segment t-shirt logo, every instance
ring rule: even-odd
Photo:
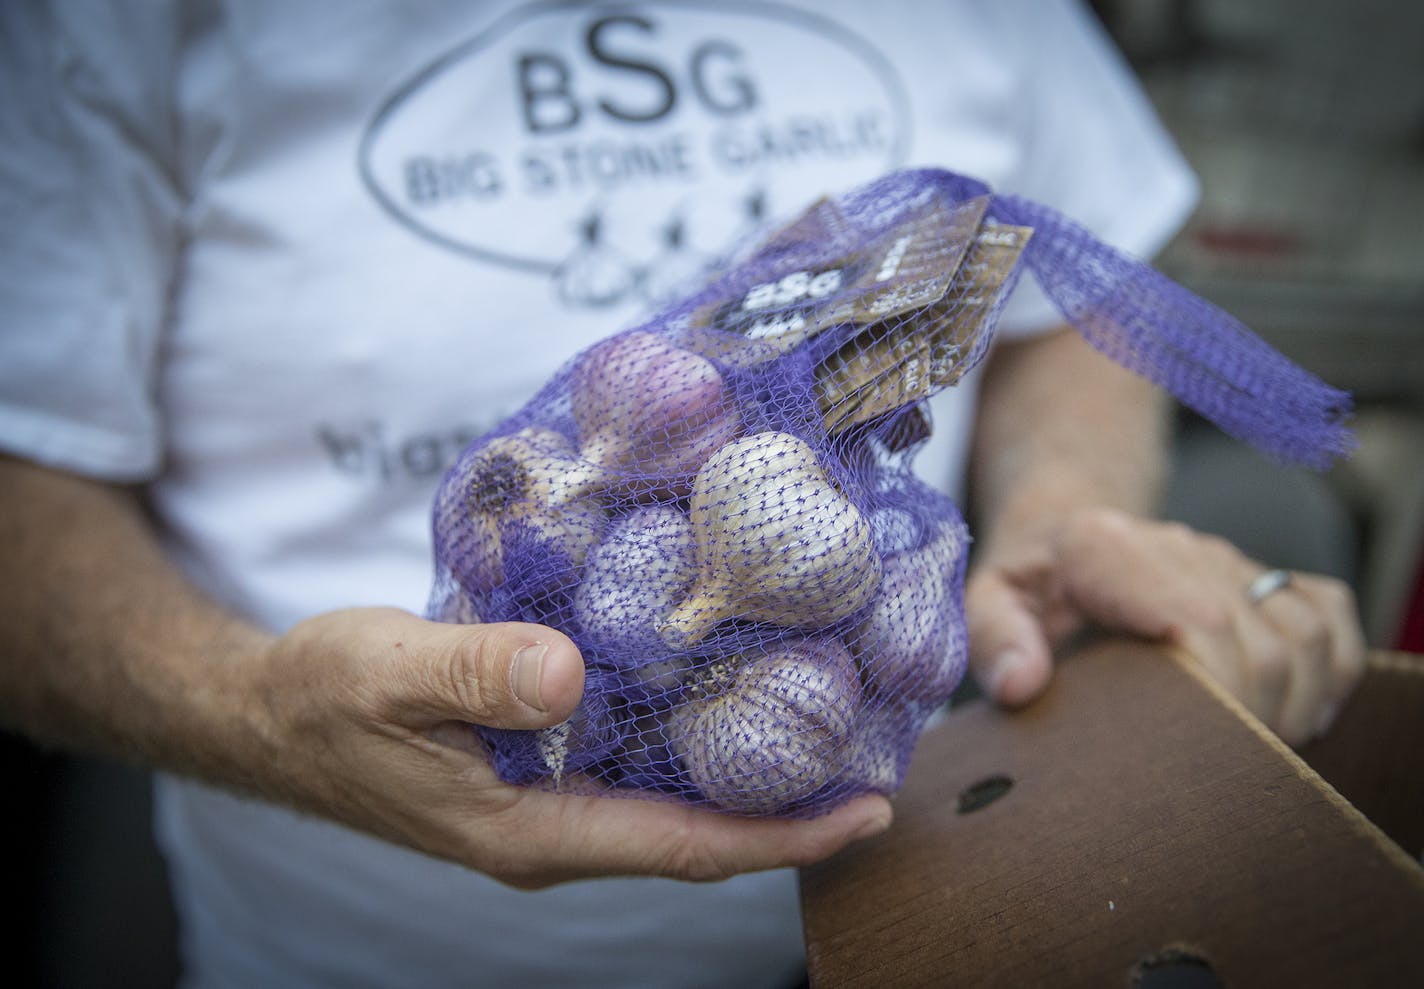
[[[360,168],[368,189],[393,217],[419,235],[471,258],[549,278],[560,299],[574,307],[613,305],[638,296],[655,302],[687,286],[725,249],[767,217],[800,209],[815,195],[839,191],[904,163],[910,138],[906,94],[893,65],[864,39],[823,16],[770,4],[653,2],[637,4],[526,3],[428,65],[397,90],[374,116],[361,141]]]

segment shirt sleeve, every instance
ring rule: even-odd
[[[176,77],[178,24],[162,4],[100,5],[56,2],[0,4],[0,156],[0,219],[6,232],[0,243],[0,449],[41,463],[111,480],[138,480],[158,471],[163,443],[154,392],[158,348],[178,248],[181,201],[173,168],[175,144],[171,91]]]
[[[1038,0],[1026,3],[992,5],[1003,35],[1013,40],[1010,49],[1023,89],[1019,103],[1022,153],[1012,177],[996,191],[1015,193],[1056,208],[1109,244],[1138,258],[1151,259],[1180,228],[1195,206],[1199,192],[1198,182],[1156,115],[1137,79],[1094,16],[1076,0]],[[1025,275],[1001,318],[1000,332],[1008,336],[1025,335],[1063,322],[1063,317],[1032,280]]]

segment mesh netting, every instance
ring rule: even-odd
[[[898,172],[834,200],[822,200],[742,256],[702,291],[575,356],[524,408],[464,451],[440,485],[434,512],[437,575],[428,616],[443,621],[529,621],[557,627],[578,643],[587,664],[584,700],[566,724],[529,732],[479,728],[501,779],[563,790],[682,799],[742,814],[811,816],[866,791],[897,790],[918,734],[964,674],[967,646],[961,599],[968,534],[953,501],[914,478],[910,462],[930,428],[923,400],[955,382],[986,353],[997,316],[1023,266],[1094,345],[1240,436],[1280,457],[1317,464],[1348,448],[1347,398],[1290,364],[1229,317],[1050,210],[943,171]]]

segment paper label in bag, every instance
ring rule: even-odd
[[[987,196],[949,207],[936,197],[908,210],[902,221],[865,243],[830,201],[822,201],[775,234],[748,264],[766,275],[729,298],[710,301],[691,313],[687,343],[705,354],[745,365],[775,359],[834,326],[871,324],[922,309],[944,296],[967,254],[987,208]],[[835,243],[847,244],[844,253],[836,253]]]
[[[827,431],[835,433],[921,401],[929,395],[957,382],[987,345],[986,322],[1011,286],[1010,277],[1032,231],[1028,228],[987,223],[978,230],[962,264],[943,296],[908,318],[885,321],[857,335],[824,362],[817,372],[818,399]]]

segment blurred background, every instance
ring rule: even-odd
[[[1177,453],[1179,479],[1165,510],[1229,536],[1272,563],[1336,573],[1356,586],[1370,642],[1381,647],[1404,645],[1407,630],[1415,650],[1424,650],[1417,610],[1424,531],[1424,5],[1397,0],[1359,0],[1348,5],[1320,0],[1102,0],[1093,4],[1140,76],[1164,121],[1201,179],[1204,196],[1190,224],[1156,262],[1166,273],[1235,315],[1299,363],[1356,396],[1357,455],[1326,476],[1272,470],[1249,453],[1184,417]]]
[[[1372,646],[1424,648],[1424,181],[1424,4],[1400,0],[1254,0],[1098,0],[1093,6],[1139,74],[1167,124],[1203,181],[1204,198],[1192,222],[1157,262],[1169,275],[1236,315],[1296,361],[1356,396],[1359,452],[1326,475],[1279,469],[1184,414],[1179,421],[1169,514],[1226,536],[1272,564],[1337,574],[1355,585]],[[79,987],[173,985],[177,976],[175,923],[159,858],[149,833],[149,784],[144,772],[35,749],[23,740],[0,735],[0,757],[16,836],[9,848],[12,907],[12,984]]]

